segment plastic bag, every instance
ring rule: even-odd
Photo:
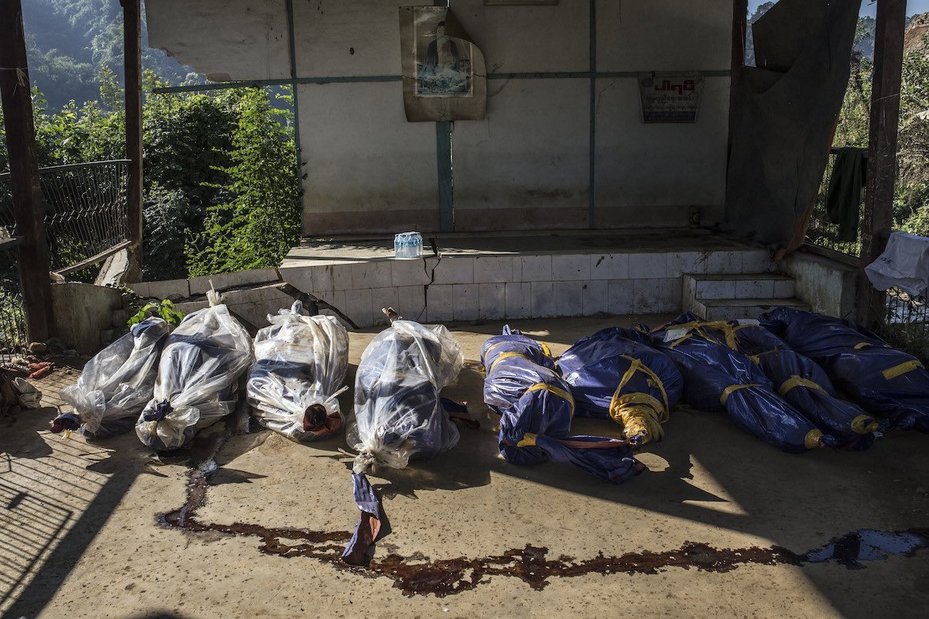
[[[685,380],[684,397],[690,406],[705,411],[725,411],[740,428],[785,451],[799,452],[825,445],[836,445],[835,439],[824,433],[777,394],[772,383],[757,365],[747,356],[701,335],[697,329],[684,327],[693,322],[693,315],[685,315],[652,333],[655,347],[667,353],[681,369]]]
[[[674,340],[697,336],[709,341],[722,345],[751,357],[767,351],[790,349],[785,343],[760,324],[758,320],[750,319],[726,321],[703,321],[690,312],[683,314],[668,325],[666,338]]]
[[[77,430],[89,438],[101,439],[130,431],[140,413],[152,396],[157,373],[157,366],[162,344],[170,331],[169,325],[162,318],[151,317],[133,326],[130,331],[98,353],[85,364],[77,383],[61,390],[59,395],[63,401],[73,407],[73,411],[58,416],[52,423],[52,431]]]
[[[866,413],[855,404],[836,397],[835,389],[823,369],[810,359],[791,350],[777,350],[759,354],[757,363],[767,377],[772,380],[775,388],[781,396],[825,432],[836,438],[840,447],[859,450],[865,449],[874,443],[875,433],[882,429],[882,424]]]
[[[342,392],[348,363],[348,334],[336,318],[328,316],[306,316],[301,302],[296,301],[290,310],[281,310],[277,316],[268,316],[271,325],[258,331],[254,344],[256,361],[250,372],[246,392],[253,415],[261,425],[295,441],[313,441],[335,434],[343,427],[343,418],[337,397]]]
[[[166,340],[160,361],[152,398],[142,412],[136,424],[136,433],[144,444],[157,450],[169,450],[182,447],[201,429],[211,425],[234,410],[236,401],[238,380],[252,362],[252,341],[244,327],[231,316],[217,293],[210,291],[208,297],[211,306],[189,314]]]
[[[459,439],[459,433],[442,404],[439,391],[456,380],[463,365],[463,359],[459,344],[443,325],[424,326],[416,322],[398,319],[373,339],[362,354],[355,380],[354,415],[349,424],[347,434],[348,445],[358,453],[354,467],[356,473],[366,472],[376,465],[403,469],[410,459],[427,459],[454,447]]]
[[[891,427],[929,432],[929,373],[915,357],[891,347],[878,336],[863,328],[841,319],[790,308],[778,308],[762,315],[762,324],[784,340],[792,349],[812,359],[824,369],[835,386],[850,396],[869,412],[888,419]]]
[[[484,386],[484,399],[486,404],[501,415],[498,445],[501,453],[508,462],[520,465],[529,465],[550,461],[570,463],[599,478],[617,483],[643,471],[645,467],[634,458],[628,442],[596,436],[570,435],[575,403],[568,384],[550,367],[537,363],[535,359],[550,359],[550,354],[537,342],[518,333],[511,333],[507,326],[502,335],[489,338],[482,347],[481,355],[486,374]]]
[[[639,332],[614,327],[605,329],[578,341],[558,359],[558,366],[575,399],[578,414],[601,418],[612,418],[623,427],[626,438],[638,443],[661,440],[663,434],[662,423],[668,420],[670,410],[680,399],[683,388],[683,378],[674,363],[665,355],[644,342],[646,338]]]

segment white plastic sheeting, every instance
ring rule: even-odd
[[[252,341],[246,330],[229,312],[217,293],[211,291],[208,295],[210,307],[189,314],[167,339],[162,353],[152,398],[136,422],[136,432],[143,443],[157,450],[169,450],[181,447],[192,438],[197,431],[212,424],[233,411],[236,401],[237,380],[252,363]]]
[[[377,465],[403,469],[410,459],[427,459],[454,447],[460,435],[441,404],[440,390],[456,380],[464,362],[460,346],[443,325],[424,326],[416,322],[398,319],[387,329],[376,336],[362,354],[355,381],[354,417],[348,426],[347,444],[359,453],[354,466],[355,473],[364,472]]]
[[[130,332],[121,337],[98,353],[85,364],[77,383],[61,390],[60,397],[67,404],[71,405],[80,421],[82,432],[92,437],[100,437],[130,430],[134,420],[152,397],[157,371],[157,365],[162,342],[171,329],[162,318],[151,317],[133,326]]]
[[[271,325],[260,330],[255,339],[255,364],[251,369],[247,386],[247,399],[252,408],[252,413],[261,425],[295,441],[313,441],[335,434],[344,425],[337,396],[342,392],[348,363],[348,333],[335,317],[327,316],[308,316],[304,314],[302,304],[297,300],[290,309],[282,309],[277,316],[267,317]]]
[[[897,231],[891,234],[884,252],[872,263],[864,269],[873,286],[878,290],[885,290],[896,287],[913,296],[921,296],[929,286],[929,238]]]

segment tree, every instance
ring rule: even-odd
[[[149,92],[143,112],[144,192],[143,275],[148,279],[165,279],[254,267],[276,266],[299,237],[301,216],[300,185],[297,177],[288,88],[279,88],[277,96],[261,88],[223,90],[218,92],[155,94],[151,90],[165,84],[149,71],[145,73],[142,86]],[[40,166],[47,166],[124,158],[125,125],[122,91],[113,72],[105,69],[100,73],[98,99],[79,105],[72,100],[56,111],[49,111],[43,94],[35,88],[34,100],[37,147]],[[0,170],[7,168],[5,147],[0,146]]]
[[[199,275],[277,265],[300,237],[300,220],[302,212],[300,183],[297,175],[294,140],[286,122],[290,117],[290,108],[274,108],[264,90],[253,88],[243,90],[235,106],[239,122],[233,133],[232,165],[225,169],[231,181],[224,189],[228,199],[209,208],[203,231],[193,242],[187,252],[191,260],[191,275]]]

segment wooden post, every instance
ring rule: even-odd
[[[21,240],[17,262],[22,288],[27,334],[30,341],[46,341],[51,334],[53,321],[51,302],[48,249],[44,217],[44,206],[39,180],[38,163],[36,158],[35,133],[21,4],[20,0],[0,0],[0,93],[2,100],[13,204],[17,235]]]
[[[893,224],[892,213],[896,168],[896,158],[906,6],[906,0],[878,0],[877,8],[869,135],[866,193],[862,223],[861,269],[859,276],[858,304],[859,322],[869,327],[876,327],[883,318],[885,295],[873,289],[862,268],[871,263],[883,252]]]
[[[727,150],[731,152],[732,142],[732,133],[733,117],[736,106],[736,95],[737,89],[740,85],[740,80],[744,70],[746,41],[748,25],[747,20],[748,0],[733,0],[732,39],[731,57],[730,90],[728,120]]]
[[[124,23],[124,82],[126,125],[126,151],[129,164],[127,198],[128,239],[131,243],[129,250],[129,262],[126,277],[129,282],[141,280],[143,223],[142,117],[141,64],[141,23],[140,0],[120,0],[123,9]]]

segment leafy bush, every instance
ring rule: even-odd
[[[155,316],[159,317],[166,321],[172,327],[179,325],[184,318],[184,314],[176,309],[172,301],[167,298],[159,302],[151,302],[142,307],[136,314],[129,318],[127,325],[130,329],[133,325],[137,324],[150,317]]]
[[[199,275],[277,265],[299,238],[301,230],[301,190],[296,168],[295,147],[292,133],[286,125],[290,118],[290,108],[273,107],[264,90],[254,88],[243,91],[235,105],[238,123],[232,134],[231,165],[225,170],[231,182],[225,187],[226,200],[208,207],[203,231],[188,247],[191,275]]]
[[[273,91],[258,88],[234,89],[215,92],[155,94],[152,89],[166,85],[150,72],[145,74],[142,85],[148,93],[143,110],[144,202],[143,276],[150,280],[177,278],[256,267],[276,266],[299,237],[301,217],[300,184],[297,178],[295,148],[292,133],[289,89],[280,87]],[[100,99],[79,106],[72,101],[51,114],[40,91],[34,91],[37,150],[40,167],[125,157],[125,121],[123,93],[113,72],[105,69],[100,72]],[[0,170],[7,167],[5,144],[0,145]]]

